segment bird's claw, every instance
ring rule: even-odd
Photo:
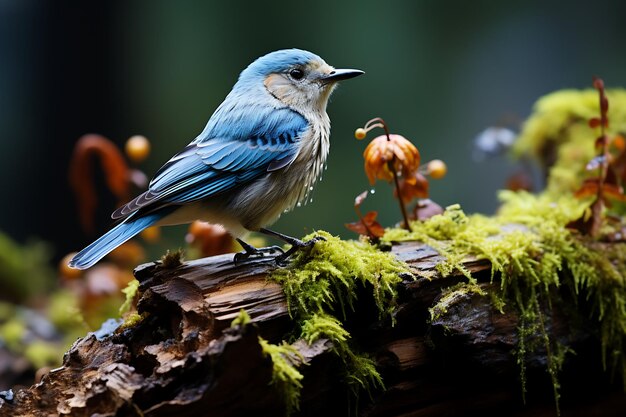
[[[282,266],[286,266],[287,262],[286,262],[289,257],[299,250],[305,248],[309,248],[313,246],[320,241],[327,241],[323,236],[317,236],[307,241],[297,240],[291,242],[292,246],[290,249],[275,257],[275,261],[277,265]]]
[[[285,252],[281,247],[277,246],[272,246],[260,248],[255,248],[250,246],[245,248],[242,252],[235,253],[233,261],[236,264],[251,258],[263,258],[261,257],[276,255],[276,253],[284,254]]]

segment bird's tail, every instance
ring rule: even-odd
[[[69,267],[77,269],[86,269],[92,266],[113,250],[162,218],[164,214],[154,213],[153,214],[141,216],[131,216],[119,224],[92,243],[81,251],[70,260]]]

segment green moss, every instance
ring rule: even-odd
[[[249,315],[244,309],[240,309],[240,311],[237,317],[231,322],[231,326],[229,327],[233,328],[239,326],[244,326],[251,322],[251,319]]]
[[[261,346],[263,353],[271,358],[273,365],[273,372],[271,384],[275,385],[283,394],[288,415],[299,409],[299,402],[303,377],[294,364],[304,363],[304,359],[296,348],[284,342],[279,345],[272,344],[259,337],[259,342]]]
[[[120,325],[116,331],[121,331],[135,326],[139,323],[143,321],[149,315],[148,311],[141,314],[138,314],[137,312],[133,312],[129,314],[125,318],[124,322]]]
[[[61,360],[63,349],[57,344],[47,342],[39,340],[31,343],[27,345],[24,351],[24,355],[36,370],[45,366],[57,366],[61,364]]]
[[[372,388],[384,388],[382,378],[376,368],[373,360],[366,355],[355,352],[349,344],[350,334],[343,327],[342,323],[336,318],[328,314],[321,313],[314,314],[302,322],[302,332],[300,337],[306,341],[309,345],[321,338],[330,340],[333,344],[333,350],[343,361],[346,368],[346,381],[354,395],[358,397],[360,390],[366,390],[369,394]]]
[[[19,244],[0,231],[0,288],[4,299],[16,302],[23,302],[35,295],[44,293],[51,288],[51,284],[54,280],[54,273],[50,266],[51,251],[49,246],[39,241],[31,241],[24,245]]]
[[[437,303],[429,309],[432,321],[447,313],[449,306],[455,303],[458,299],[473,293],[483,296],[487,296],[486,292],[473,282],[468,283],[460,283],[451,287],[444,289]]]
[[[545,166],[551,167],[547,187],[549,193],[556,196],[564,192],[571,192],[579,188],[584,177],[586,164],[595,156],[594,141],[599,133],[588,126],[588,119],[599,116],[599,107],[598,92],[592,88],[585,90],[565,90],[554,92],[539,99],[535,104],[532,116],[526,121],[513,149],[515,156],[529,155],[537,159]],[[626,133],[626,89],[608,89],[606,94],[610,103],[608,115],[610,121],[609,133]]]
[[[345,366],[345,381],[356,396],[363,389],[369,392],[372,388],[383,387],[382,380],[373,360],[366,355],[357,352],[355,348],[350,342],[350,336],[337,316],[345,319],[347,310],[355,310],[358,287],[364,287],[372,292],[374,303],[381,318],[390,317],[395,305],[396,295],[396,285],[401,282],[400,273],[408,273],[407,266],[396,260],[392,254],[380,251],[367,242],[343,241],[326,232],[320,231],[314,235],[306,236],[305,240],[318,236],[326,239],[317,242],[314,246],[297,254],[293,262],[289,267],[275,271],[270,278],[282,285],[286,296],[290,314],[297,319],[301,332],[298,336],[310,344],[321,338],[330,340],[333,345],[333,352],[341,358]]]
[[[0,325],[0,338],[3,344],[7,346],[11,351],[15,352],[19,351],[23,343],[24,338],[26,334],[26,328],[25,324],[22,320],[17,318],[14,318]]]
[[[14,354],[27,359],[34,369],[38,369],[47,366],[55,366],[60,365],[62,356],[67,346],[60,343],[47,341],[40,339],[28,328],[27,321],[24,316],[19,310],[14,308],[14,315],[7,321],[0,325],[0,343],[7,349]]]
[[[66,333],[84,332],[84,330],[89,328],[82,315],[79,306],[79,302],[75,294],[68,290],[59,290],[52,294],[49,300],[49,305],[47,311],[47,316],[53,324]]]
[[[381,315],[391,313],[395,303],[396,291],[395,287],[401,280],[398,274],[409,271],[407,267],[395,259],[390,253],[380,252],[373,246],[365,242],[343,241],[323,231],[303,238],[310,239],[316,236],[322,236],[326,241],[320,241],[308,250],[304,250],[297,254],[291,267],[275,271],[270,278],[282,285],[291,312],[303,316],[309,316],[319,312],[340,310],[344,318],[347,307],[353,310],[356,297],[357,284],[365,285],[372,290],[376,305]]]
[[[470,284],[447,290],[439,302],[430,312],[434,316],[444,313],[448,302],[461,292],[474,291],[473,278],[462,267],[461,262],[469,257],[488,259],[492,264],[491,278],[500,278],[500,292],[491,296],[500,310],[507,304],[512,304],[520,313],[520,344],[517,352],[521,370],[522,388],[525,391],[525,371],[524,358],[528,351],[538,347],[527,343],[528,337],[539,332],[544,347],[548,353],[548,370],[553,382],[555,400],[558,408],[558,373],[568,350],[552,341],[544,327],[543,308],[552,305],[553,289],[565,285],[582,298],[590,301],[592,307],[591,316],[598,322],[605,361],[609,357],[612,364],[624,370],[623,342],[626,332],[626,248],[618,244],[597,251],[594,247],[598,244],[573,235],[565,226],[571,221],[580,217],[585,209],[586,204],[566,195],[554,199],[549,193],[537,197],[527,193],[502,192],[500,196],[503,204],[497,215],[491,218],[475,215],[466,217],[457,205],[448,207],[444,213],[424,222],[412,223],[413,232],[391,230],[382,238],[387,241],[410,240],[421,240],[431,245],[447,259],[438,269],[444,276],[458,270],[468,276]]]
[[[161,266],[166,269],[172,269],[182,265],[182,261],[184,260],[184,251],[181,249],[174,251],[167,250],[167,252],[161,258]]]
[[[135,298],[137,294],[139,287],[139,281],[135,279],[130,281],[126,287],[121,291],[125,295],[125,299],[124,303],[120,306],[119,311],[119,315],[121,316],[128,312],[132,306]]]

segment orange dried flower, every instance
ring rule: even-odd
[[[397,197],[398,193],[401,197],[403,202],[407,203],[416,198],[428,198],[429,194],[429,183],[425,176],[418,172],[414,172],[412,175],[405,177],[399,181],[399,189],[395,193]]]
[[[420,156],[418,149],[408,140],[402,136],[397,134],[390,134],[388,138],[386,134],[379,136],[372,140],[365,150],[363,155],[365,160],[365,171],[371,185],[375,184],[376,179],[389,181],[393,180],[393,174],[390,169],[391,168],[407,177],[409,176],[419,168]]]
[[[187,242],[199,248],[202,255],[207,257],[222,254],[229,253],[234,250],[234,240],[223,226],[216,224],[212,224],[201,221],[195,221],[190,224],[186,238]]]

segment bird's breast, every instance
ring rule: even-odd
[[[330,124],[328,116],[316,118],[298,140],[299,149],[297,157],[289,166],[266,174],[266,176],[251,184],[240,192],[235,205],[240,213],[243,225],[250,230],[255,230],[273,223],[280,215],[309,200],[313,188],[323,173],[329,151],[329,142]]]

